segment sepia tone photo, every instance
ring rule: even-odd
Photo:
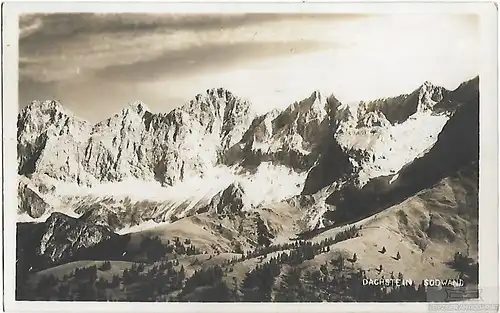
[[[72,13],[21,14],[18,23],[17,203],[15,235],[15,300],[20,301],[206,302],[447,302],[479,299],[479,157],[481,45],[480,17],[466,13],[224,13]]]

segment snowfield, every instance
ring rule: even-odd
[[[367,109],[367,103],[341,104],[333,95],[327,98],[315,91],[308,97],[281,110],[275,109],[258,118],[250,104],[223,89],[211,89],[185,105],[167,114],[152,114],[143,102],[135,102],[112,117],[90,127],[89,123],[79,119],[56,102],[36,102],[21,115],[26,125],[19,139],[29,153],[46,126],[55,131],[67,129],[68,135],[48,137],[50,145],[36,165],[41,171],[30,176],[30,189],[47,204],[48,210],[37,219],[20,211],[18,221],[42,222],[55,210],[76,218],[94,206],[119,218],[139,215],[139,225],[121,223],[118,229],[121,233],[141,230],[195,214],[233,184],[241,186],[245,211],[271,206],[302,193],[309,169],[294,170],[290,163],[258,161],[255,168],[246,168],[243,160],[248,156],[243,153],[229,166],[216,160],[232,147],[239,147],[242,152],[247,148],[273,158],[304,158],[321,145],[332,124],[337,124],[334,138],[348,156],[356,171],[359,188],[375,177],[395,174],[403,167],[433,146],[449,117],[433,113],[436,91],[441,98],[443,90],[427,83],[414,92],[417,101],[409,104],[417,106],[414,114],[400,123],[391,123],[384,114],[384,108]],[[300,217],[309,229],[323,224],[322,217],[329,207],[325,202],[327,196],[339,188],[340,180],[316,193],[313,204]],[[404,111],[409,94],[387,101],[400,101],[397,108]],[[49,114],[61,116],[50,125]],[[381,99],[372,103],[377,105],[387,100]],[[362,152],[360,158],[353,151]],[[56,174],[46,175],[53,170]]]
[[[360,164],[361,170],[359,174],[360,186],[364,185],[371,179],[380,176],[395,174],[405,165],[421,155],[434,145],[440,132],[449,118],[444,115],[437,115],[431,112],[428,111],[424,112],[418,112],[411,116],[404,123],[381,127],[376,127],[346,128],[336,134],[337,141],[346,149],[360,150],[368,152],[370,158],[364,161]]]

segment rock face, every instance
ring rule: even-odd
[[[407,94],[392,98],[383,99],[367,102],[361,102],[359,105],[359,109],[358,116],[363,116],[368,112],[380,112],[393,124],[404,122],[407,118],[416,113],[432,110],[436,104],[440,102],[447,97],[449,91],[442,87],[436,86],[429,82],[426,82],[416,90],[410,94]]]
[[[403,176],[402,168],[428,152],[435,142],[451,115],[456,120],[460,110],[478,97],[478,79],[474,79],[451,91],[426,83],[411,93],[392,98],[365,102],[349,106],[341,103],[333,96],[325,97],[314,91],[308,98],[292,104],[282,111],[274,110],[262,116],[255,116],[250,104],[221,88],[208,90],[185,105],[168,113],[154,114],[141,102],[133,103],[115,115],[94,125],[77,118],[55,101],[34,102],[19,114],[18,123],[19,174],[25,182],[19,185],[20,204],[18,210],[36,218],[52,209],[39,192],[45,178],[50,178],[51,185],[45,188],[50,196],[58,198],[58,182],[91,187],[104,183],[115,183],[133,179],[149,182],[158,182],[164,186],[190,188],[190,179],[196,179],[198,194],[186,193],[185,198],[173,194],[170,198],[128,205],[119,199],[103,200],[115,197],[113,193],[90,200],[84,198],[62,202],[97,225],[106,225],[116,230],[150,220],[161,222],[209,211],[217,215],[238,214],[242,211],[253,211],[262,201],[254,200],[264,192],[283,195],[271,201],[283,201],[298,194],[315,195],[313,203],[305,206],[316,211],[305,224],[316,225],[321,222],[319,216],[332,206],[324,201],[331,194],[347,194],[376,185],[386,186],[392,176],[399,172]],[[283,184],[293,176],[294,184]],[[200,188],[208,183],[215,188]],[[30,183],[36,180],[38,185],[35,189]]]
[[[289,167],[301,171],[308,171],[316,160],[323,143],[331,133],[331,127],[334,120],[333,112],[339,103],[333,96],[325,98],[316,90],[310,97],[291,105],[282,112],[274,110],[254,120],[240,142],[227,152],[224,160],[226,164],[230,165],[241,162],[242,165],[249,168],[258,166],[261,162],[271,162]]]
[[[107,226],[96,225],[85,218],[76,219],[61,213],[51,213],[49,218],[44,222],[40,223],[18,223],[17,228],[17,256],[19,260],[18,269],[22,268],[23,272],[39,270],[76,259],[82,254],[87,259],[92,256],[86,251],[112,239],[119,239],[120,237],[109,230]]]
[[[50,206],[45,201],[36,189],[32,186],[28,180],[21,177],[18,184],[18,195],[19,199],[18,204],[18,213],[26,213],[30,216],[35,218],[39,218],[48,210]]]
[[[19,171],[20,175],[33,174],[45,174],[57,180],[75,182],[79,184],[90,184],[101,181],[119,181],[130,177],[144,179],[155,179],[170,186],[188,176],[199,176],[208,168],[213,167],[220,157],[230,146],[239,141],[251,122],[254,116],[248,103],[236,97],[228,91],[219,88],[208,90],[205,95],[199,95],[186,105],[167,114],[152,114],[143,103],[134,103],[114,116],[93,126],[86,122],[76,118],[64,110],[60,104],[54,101],[35,102],[23,110],[18,119],[18,139]]]
[[[369,112],[360,118],[357,124],[358,129],[359,128],[363,128],[365,127],[369,128],[378,127],[385,128],[390,127],[390,123],[382,112],[378,111],[372,111],[374,112]]]
[[[274,237],[273,231],[268,223],[263,219],[261,215],[256,212],[252,212],[242,220],[240,226],[241,232],[254,241],[254,244],[261,246],[265,246],[269,245]]]
[[[464,98],[453,115],[443,128],[435,144],[429,149],[427,153],[409,163],[394,175],[384,176],[373,179],[360,190],[350,185],[330,195],[326,202],[337,207],[336,211],[327,215],[338,223],[354,217],[367,216],[375,212],[398,203],[425,188],[429,188],[443,179],[471,166],[477,170],[479,158],[479,93],[475,96]],[[473,86],[463,85],[456,92],[462,92],[463,88],[474,91]],[[452,93],[450,99],[457,99],[457,96]],[[475,80],[468,83],[473,85]]]
[[[281,111],[277,110],[255,117],[250,104],[223,89],[210,89],[184,106],[165,114],[153,114],[142,102],[135,103],[94,126],[77,118],[55,101],[34,102],[18,116],[18,213],[36,218],[34,223],[17,223],[17,287],[27,286],[30,278],[60,271],[62,263],[89,263],[112,261],[113,274],[127,262],[140,263],[149,277],[161,279],[162,271],[184,267],[204,282],[203,269],[221,269],[224,280],[254,277],[247,272],[266,270],[266,265],[288,264],[308,271],[319,263],[310,261],[318,255],[329,268],[341,253],[346,260],[357,254],[356,271],[368,269],[383,261],[377,249],[363,249],[383,240],[387,250],[384,273],[400,271],[390,254],[403,256],[406,270],[419,279],[428,275],[427,266],[440,275],[453,278],[446,262],[453,258],[454,251],[461,250],[472,256],[477,255],[479,135],[479,82],[477,77],[452,91],[426,83],[411,93],[391,98],[350,105],[341,104],[334,96],[325,98],[317,92]],[[150,294],[141,290],[152,283],[148,279],[127,283],[124,271],[123,280],[111,293],[122,294],[136,301],[135,290],[148,301],[161,294],[161,301],[169,300],[157,285]],[[183,276],[178,285],[184,289],[194,282]],[[155,263],[151,256],[151,250],[165,259]],[[56,283],[58,296],[68,286]],[[206,290],[211,280],[198,289]]]
[[[17,123],[18,127],[17,141],[18,163],[18,171],[21,176],[35,173],[46,174],[58,180],[70,180],[75,181],[79,178],[81,170],[81,159],[91,127],[88,122],[80,119],[64,109],[62,105],[55,101],[34,101],[19,114]]]
[[[310,173],[310,177],[306,182],[303,194],[314,193],[336,181],[346,180],[345,176],[360,188],[376,177],[391,175],[398,172],[402,167],[424,153],[436,142],[438,136],[449,117],[464,100],[475,98],[469,94],[464,96],[463,88],[472,89],[462,86],[451,92],[426,81],[422,86],[410,94],[400,96],[392,98],[359,103],[356,109],[348,109],[340,107],[336,111],[339,121],[333,135],[334,140],[328,143],[331,148],[329,155],[325,152]],[[472,80],[470,84],[477,84],[478,80]]]
[[[454,115],[447,123],[439,135],[436,144],[429,151],[426,155],[416,159],[401,171],[399,176],[401,180],[405,180],[408,184],[417,185],[428,183],[457,171],[468,164],[479,162],[479,93],[477,96],[472,98],[458,107]]]
[[[199,210],[198,213],[202,213],[207,212],[213,213],[217,215],[237,215],[243,211],[241,210],[247,210],[251,209],[251,205],[248,200],[244,190],[241,184],[237,183],[233,183],[224,190],[215,195],[212,199],[209,205]]]
[[[113,230],[119,228],[120,228],[122,222],[116,213],[112,210],[107,207],[105,203],[94,203],[87,207],[80,207],[75,210],[76,213],[83,213],[80,219],[93,224],[108,227]]]
[[[40,244],[37,250],[38,254],[48,258],[52,263],[73,256],[78,250],[94,246],[103,241],[111,238],[116,235],[106,227],[86,222],[85,219],[75,219],[60,213],[54,213],[44,222],[44,231],[40,241]]]

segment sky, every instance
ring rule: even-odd
[[[277,107],[282,108],[309,95],[317,89],[326,95],[333,94],[342,102],[348,103],[398,95],[410,92],[426,81],[451,89],[479,74],[479,48],[480,44],[479,19],[471,15],[416,14],[368,15],[344,14],[126,14],[41,14],[21,16],[19,26],[19,107],[23,108],[34,100],[55,99],[79,116],[95,123],[119,111],[131,102],[142,101],[154,112],[167,112],[184,104],[207,89],[222,87],[251,102],[257,112],[263,113]]]

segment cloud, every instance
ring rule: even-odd
[[[336,94],[341,101],[356,101],[407,93],[427,79],[451,89],[462,81],[477,75],[479,50],[479,22],[477,17],[466,15],[427,14],[359,15],[309,14],[234,14],[228,15],[152,14],[51,14],[23,16],[20,22],[20,98],[22,105],[34,99],[56,97],[86,118],[96,120],[118,110],[131,100],[143,100],[154,110],[165,112],[184,103],[207,88],[224,87],[249,100],[263,110],[277,106],[282,106],[307,96],[315,89]]]
[[[121,66],[126,67],[137,63],[147,65],[171,58],[182,63],[181,56],[191,58],[200,53],[221,53],[228,57],[228,53],[224,53],[224,47],[236,53],[231,59],[239,58],[244,59],[283,54],[292,50],[296,53],[322,47],[328,44],[338,44],[332,40],[323,38],[321,34],[322,26],[317,21],[328,19],[335,21],[335,16],[324,16],[314,19],[310,16],[290,15],[279,16],[268,14],[242,15],[142,15],[131,14],[119,15],[76,14],[71,15],[56,14],[41,16],[26,16],[21,21],[22,34],[20,42],[20,76],[43,82],[67,79],[81,72],[98,70],[102,73],[102,69],[108,67],[113,70]],[[203,57],[196,62],[199,67],[203,67]],[[287,23],[290,19],[300,23]],[[190,60],[184,63],[189,66]]]
[[[143,14],[127,13],[123,14],[113,13],[98,14],[94,13],[75,13],[71,14],[35,14],[22,16],[20,20],[20,27],[23,31],[35,21],[44,26],[39,28],[37,32],[31,32],[29,35],[36,37],[35,41],[42,42],[48,39],[61,39],[84,34],[109,34],[129,32],[147,32],[159,29],[174,29],[204,30],[225,27],[233,27],[247,23],[249,19],[253,22],[263,21],[270,18],[270,16],[262,15],[251,16],[251,18],[243,14],[212,15],[208,14]],[[23,39],[30,36],[23,36]]]
[[[198,13],[194,14],[182,13],[169,14],[163,13],[150,13],[146,14],[134,13],[106,13],[102,14],[92,13],[74,13],[70,14],[57,13],[53,14],[28,14],[20,16],[20,30],[27,30],[34,22],[43,26],[28,35],[35,35],[39,41],[49,38],[61,38],[76,35],[95,33],[110,33],[150,31],[160,29],[203,31],[224,28],[232,28],[272,21],[297,21],[320,20],[349,20],[363,18],[367,15],[355,14],[283,14],[269,13],[234,14],[229,13],[221,14],[204,14]],[[21,39],[29,36],[24,35]]]
[[[264,43],[246,42],[231,44],[204,45],[183,50],[173,51],[164,54],[152,59],[140,61],[129,64],[122,64],[109,66],[99,70],[94,73],[94,78],[134,82],[156,81],[156,80],[174,76],[178,78],[184,76],[203,73],[209,70],[216,72],[236,66],[241,66],[247,62],[256,59],[261,59],[278,55],[284,56],[316,51],[323,49],[331,48],[331,45],[323,44],[317,42],[303,41],[295,42],[272,42]]]

